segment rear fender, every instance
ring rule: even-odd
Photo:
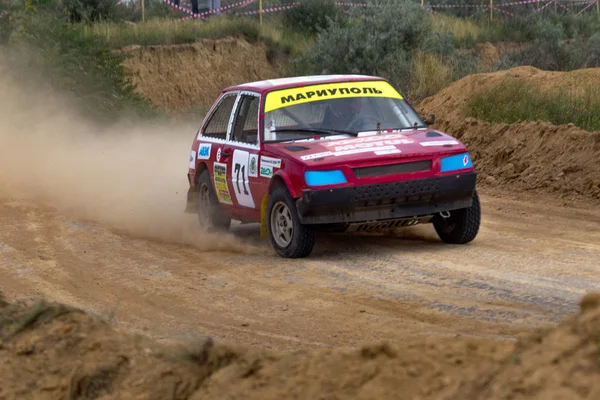
[[[186,205],[184,212],[187,213],[196,213],[198,205],[197,204],[198,197],[197,194],[198,187],[197,183],[200,175],[203,171],[207,169],[207,165],[203,162],[198,164],[193,180],[188,173],[189,188],[187,192],[187,196]]]

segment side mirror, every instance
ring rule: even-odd
[[[431,125],[435,123],[435,115],[433,114],[430,114],[423,116],[423,122],[428,125]]]

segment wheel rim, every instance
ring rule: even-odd
[[[282,202],[277,202],[273,207],[270,218],[270,225],[273,238],[279,247],[286,247],[291,243],[294,231],[292,215],[290,210],[286,204]]]
[[[198,209],[198,213],[200,221],[204,224],[208,224],[210,221],[210,204],[211,206],[210,200],[209,189],[207,185],[203,183],[199,186]]]

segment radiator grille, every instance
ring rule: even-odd
[[[369,167],[355,168],[352,170],[357,178],[364,178],[368,177],[381,176],[413,172],[426,171],[431,169],[431,160],[422,161],[403,163]]]

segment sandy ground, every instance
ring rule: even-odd
[[[556,322],[575,311],[578,299],[588,290],[600,290],[600,212],[595,198],[570,208],[558,198],[510,190],[510,183],[487,188],[483,193],[483,226],[476,241],[466,246],[442,245],[429,225],[399,232],[398,237],[322,235],[310,258],[299,260],[280,259],[260,236],[257,225],[235,226],[229,234],[217,236],[202,233],[194,216],[184,213],[187,164],[193,129],[157,122],[137,127],[97,127],[77,114],[72,100],[41,88],[30,88],[0,76],[0,144],[0,290],[11,300],[42,297],[82,308],[113,322],[117,327],[146,334],[163,341],[179,341],[208,335],[221,340],[285,349],[339,345],[350,346],[381,340],[409,342],[423,336],[470,335],[505,340],[517,333]],[[481,151],[481,163],[492,156]],[[475,142],[474,153],[486,146]],[[582,155],[592,150],[587,145],[581,147]]]
[[[406,342],[421,336],[460,334],[510,339],[515,333],[554,323],[577,310],[577,301],[587,290],[600,290],[600,211],[568,208],[482,196],[484,214],[481,232],[474,243],[464,246],[450,246],[440,243],[430,225],[399,231],[400,237],[322,235],[310,259],[287,261],[276,256],[259,236],[257,225],[233,226],[234,237],[247,246],[240,252],[202,250],[196,246],[136,238],[95,223],[80,221],[28,200],[0,202],[0,285],[8,300],[42,297],[80,307],[112,321],[116,326],[171,342],[209,335],[217,339],[280,349],[342,345],[356,345],[381,340]]]
[[[257,225],[235,225],[230,233],[217,236],[201,232],[194,215],[184,214],[187,156],[193,135],[190,128],[157,122],[139,126],[98,127],[76,114],[71,100],[39,88],[28,90],[0,76],[0,284],[0,399],[90,398],[201,399],[492,399],[595,399],[599,397],[600,294],[586,298],[578,314],[580,298],[587,292],[600,290],[600,210],[598,206],[597,135],[545,126],[539,131],[553,140],[539,142],[531,138],[533,124],[504,128],[442,118],[444,124],[468,141],[485,179],[481,192],[483,219],[479,237],[467,246],[448,246],[439,241],[430,225],[400,230],[396,237],[321,235],[310,258],[298,260],[279,259],[261,236]],[[43,299],[81,308],[98,319],[57,306],[21,306],[17,302]],[[557,174],[548,186],[547,159],[553,159]],[[174,342],[189,346],[183,353],[159,346]],[[510,154],[496,158],[497,149],[514,146]],[[115,334],[111,327],[141,336]],[[497,170],[510,160],[511,171]],[[531,164],[523,169],[524,155]]]

